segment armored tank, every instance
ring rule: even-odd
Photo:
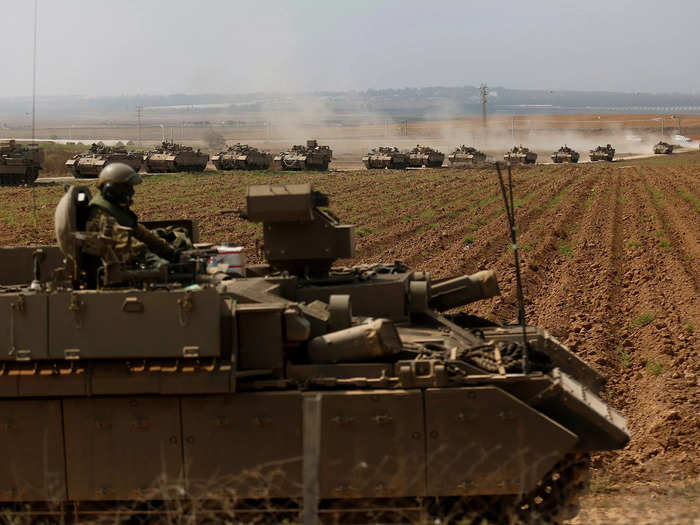
[[[594,149],[589,151],[589,156],[591,161],[607,161],[612,162],[614,158],[615,153],[615,149],[609,144],[605,146],[598,146]]]
[[[271,166],[272,157],[269,153],[260,151],[256,148],[243,144],[238,143],[226,150],[212,156],[211,159],[217,170],[262,170],[267,169]]]
[[[262,224],[264,262],[245,266],[242,277],[205,271],[216,248],[202,243],[181,255],[180,262],[149,269],[128,266],[117,260],[107,238],[83,231],[90,188],[71,186],[56,208],[57,247],[1,249],[0,330],[5,339],[0,378],[0,441],[6,456],[0,468],[0,500],[9,503],[51,502],[72,515],[136,500],[132,512],[150,508],[146,502],[157,500],[163,509],[188,508],[180,502],[207,499],[207,513],[224,505],[226,513],[282,513],[292,521],[313,522],[337,513],[359,522],[381,522],[397,512],[405,522],[431,518],[451,521],[550,523],[571,517],[586,485],[589,452],[622,448],[629,439],[624,418],[600,397],[605,378],[543,329],[524,325],[501,325],[455,310],[499,294],[496,276],[490,271],[439,279],[398,262],[335,267],[334,260],[354,257],[354,229],[326,210],[330,200],[307,184],[250,186],[243,217]],[[179,222],[197,243],[195,224]]]
[[[409,163],[409,157],[407,153],[400,152],[397,147],[380,147],[371,150],[366,155],[362,157],[362,161],[366,169],[405,169]]]
[[[25,185],[31,184],[37,179],[44,157],[43,151],[36,144],[22,145],[15,142],[15,140],[10,139],[8,140],[0,140],[0,186],[6,186]]]
[[[441,152],[427,146],[419,145],[409,151],[409,167],[429,167],[434,168],[441,167],[444,161],[445,155]]]
[[[654,145],[654,154],[669,154],[673,153],[674,147],[674,146],[668,143],[661,141]]]
[[[448,155],[448,161],[452,167],[473,167],[485,163],[486,159],[486,155],[482,152],[472,147],[463,145],[456,148],[453,152]]]
[[[140,170],[142,162],[142,153],[133,151],[131,152],[125,148],[105,146],[103,143],[93,143],[90,148],[86,153],[77,154],[72,158],[66,161],[65,165],[71,169],[76,178],[96,178],[104,167],[113,162],[120,162],[128,165],[138,172]]]
[[[191,147],[171,142],[163,141],[161,145],[146,153],[143,158],[146,170],[152,173],[169,173],[186,171],[195,172],[203,172],[209,159],[209,155],[202,152],[199,149],[195,150]]]
[[[551,158],[554,163],[577,163],[579,159],[579,153],[566,145],[564,145],[558,150],[551,154]]]
[[[535,164],[537,157],[537,153],[531,151],[526,147],[521,146],[523,145],[515,146],[504,155],[504,159],[512,164]]]
[[[288,151],[282,152],[273,158],[273,164],[276,169],[285,170],[307,170],[326,171],[332,159],[332,151],[327,145],[319,146],[316,140],[307,140],[306,146],[300,145],[295,145]]]

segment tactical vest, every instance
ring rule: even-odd
[[[114,204],[107,200],[100,194],[99,194],[92,198],[89,204],[90,207],[96,207],[101,209],[108,213],[115,218],[119,225],[126,227],[133,228],[137,227],[138,221],[136,214],[128,208],[124,208]]]

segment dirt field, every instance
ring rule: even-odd
[[[700,153],[611,164],[540,166],[516,169],[514,177],[528,321],[545,327],[609,378],[606,399],[627,416],[633,439],[625,450],[594,457],[593,489],[575,523],[699,523],[700,509],[700,283]],[[261,237],[260,227],[219,211],[243,206],[245,185],[255,183],[307,181],[331,195],[331,207],[342,220],[357,224],[357,260],[361,262],[402,260],[413,267],[431,271],[437,277],[492,268],[498,272],[502,296],[474,305],[469,311],[489,318],[511,320],[516,317],[514,273],[497,181],[493,170],[441,170],[281,174],[215,173],[148,176],[138,189],[136,210],[142,218],[197,218],[203,240],[239,243],[246,247],[249,258],[256,261],[255,240]],[[63,190],[59,184],[33,188],[0,188],[0,244],[51,243],[53,208]]]

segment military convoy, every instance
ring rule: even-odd
[[[395,147],[379,147],[372,150],[362,157],[363,166],[367,169],[404,169],[408,167],[409,163],[409,155]]]
[[[327,208],[329,199],[306,184],[250,186],[243,217],[262,224],[264,263],[245,265],[242,277],[206,269],[218,247],[201,243],[181,254],[180,262],[154,268],[131,267],[116,259],[107,238],[84,231],[90,188],[72,185],[56,207],[57,247],[0,248],[0,330],[7,344],[0,356],[0,441],[5,459],[0,467],[0,500],[9,503],[51,502],[76,515],[114,502],[204,498],[234,511],[293,513],[293,518],[343,513],[378,522],[389,512],[416,512],[448,522],[558,522],[575,514],[577,498],[586,487],[589,453],[622,448],[629,439],[624,418],[600,397],[605,378],[545,331],[532,326],[499,324],[454,310],[500,294],[495,274],[491,270],[439,280],[397,262],[334,268],[334,260],[354,257],[354,226],[341,223]],[[198,243],[195,223],[177,221]]]
[[[599,161],[605,161],[612,162],[614,158],[615,153],[615,149],[610,144],[606,144],[606,146],[598,146],[594,149],[589,151],[589,157],[592,162]]]
[[[654,154],[669,154],[673,153],[674,147],[673,145],[662,141],[655,144],[653,150]]]
[[[43,151],[35,144],[24,145],[16,143],[12,138],[7,140],[0,140],[0,186],[7,186],[28,185],[33,184],[38,177],[44,157]]]
[[[537,157],[537,153],[531,151],[526,147],[521,146],[523,145],[515,146],[504,155],[504,159],[512,164],[535,164]]]
[[[473,167],[483,165],[486,161],[486,155],[482,152],[472,147],[463,145],[456,148],[453,152],[448,155],[448,160],[451,167]]]
[[[198,149],[168,141],[163,141],[161,145],[146,153],[143,157],[145,168],[148,172],[155,173],[169,173],[186,171],[195,172],[203,172],[209,160],[209,155],[202,152]]]
[[[418,144],[417,146],[409,151],[409,167],[421,167],[436,168],[441,167],[444,161],[445,155],[441,152],[427,146]]]
[[[71,169],[76,178],[96,178],[104,167],[111,163],[118,162],[124,163],[130,166],[137,172],[140,170],[142,162],[142,154],[138,152],[130,152],[124,147],[113,147],[107,146],[101,143],[93,143],[87,152],[78,154],[65,162],[65,166]]]
[[[554,163],[577,163],[579,159],[579,153],[566,145],[561,147],[551,155],[551,158]]]
[[[273,163],[274,167],[279,170],[292,170],[299,171],[304,170],[327,171],[332,158],[332,151],[327,145],[319,146],[317,140],[307,140],[306,145],[295,145],[289,150],[281,153],[273,158]]]
[[[272,160],[272,155],[245,144],[237,143],[226,150],[212,156],[211,160],[217,170],[264,170],[270,168]]]

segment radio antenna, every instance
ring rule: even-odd
[[[506,188],[500,162],[496,162],[496,167],[510,232],[511,244],[514,254],[515,262],[518,308],[518,323],[522,328],[523,343],[524,347],[523,352],[523,370],[526,374],[529,368],[528,359],[528,352],[529,348],[526,331],[526,321],[524,299],[522,284],[517,238],[517,229],[515,223],[515,218],[511,164],[507,162],[508,187]]]

